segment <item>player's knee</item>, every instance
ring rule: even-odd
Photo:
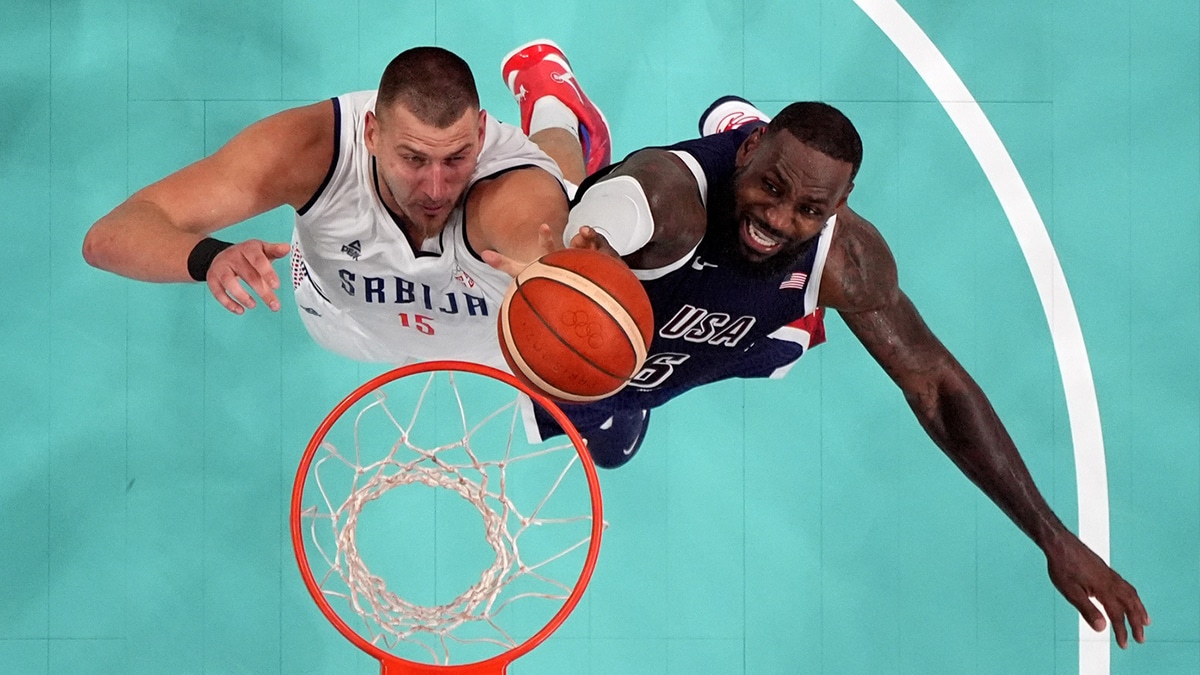
[[[594,464],[599,468],[606,469],[615,469],[622,466],[631,460],[636,453],[636,448],[626,454],[622,449],[614,448],[594,448],[589,444],[588,448]]]
[[[606,469],[615,469],[629,462],[640,448],[648,430],[649,414],[648,409],[617,412],[598,428],[584,433],[589,452],[596,466]]]

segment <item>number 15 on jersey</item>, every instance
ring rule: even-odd
[[[433,335],[435,331],[432,317],[419,314],[411,314],[404,312],[398,315],[402,326],[406,328],[414,328],[419,332],[426,335]]]

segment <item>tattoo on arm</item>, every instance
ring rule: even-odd
[[[985,394],[927,327],[907,297],[898,291],[896,302],[879,309],[842,315],[849,327],[900,388],[923,428],[948,457],[1032,539],[1043,549],[1065,529],[1039,492],[1021,456]]]

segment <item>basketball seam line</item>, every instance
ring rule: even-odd
[[[610,292],[576,271],[538,261],[528,267],[518,275],[518,288],[521,284],[520,277],[536,266],[542,277],[576,290],[591,300],[599,307],[630,336],[630,344],[639,362],[644,361],[647,354],[647,345],[640,327],[627,308]],[[620,314],[614,311],[610,304],[620,309]],[[605,298],[612,301],[606,303]],[[573,286],[568,280],[578,286]]]
[[[581,396],[562,390],[545,381],[529,364],[514,344],[512,349],[504,348],[520,373],[542,391],[565,401],[580,403],[587,403],[601,400],[612,394],[596,396]],[[513,342],[512,332],[508,314],[512,299],[520,287],[520,283],[514,283],[507,294],[502,306],[501,321],[502,342],[507,345]],[[527,306],[530,304],[525,300]]]
[[[550,382],[546,382],[529,364],[515,344],[511,349],[507,347],[512,344],[512,325],[509,321],[509,311],[520,284],[515,280],[504,295],[504,302],[500,311],[500,333],[502,333],[502,346],[516,367],[514,371],[525,377],[543,392],[555,396],[560,400],[585,404],[607,398],[608,394],[601,396],[579,396],[553,386]]]
[[[517,283],[516,294],[522,297],[530,311],[557,341],[589,365],[604,374],[618,381],[627,382],[628,379],[614,373],[594,361],[560,336],[558,332],[532,303],[523,290],[523,284]],[[548,281],[570,288],[570,286],[557,279],[550,277],[541,277]],[[619,324],[619,320],[600,304],[596,302],[597,306]],[[629,340],[636,359],[638,350],[633,344],[633,340]]]

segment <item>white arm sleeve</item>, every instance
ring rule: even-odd
[[[572,238],[586,225],[603,235],[610,245],[622,256],[638,250],[650,240],[654,231],[654,224],[647,198],[639,182],[631,176],[617,176],[596,183],[588,189],[580,200],[570,211],[564,234],[564,245],[569,246]]]

